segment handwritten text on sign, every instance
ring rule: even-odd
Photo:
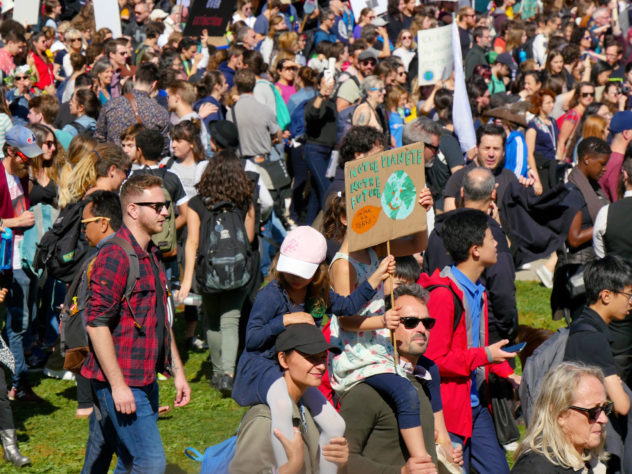
[[[399,237],[411,234],[426,229],[426,211],[417,204],[419,194],[425,185],[423,143],[418,143],[368,156],[364,158],[347,162],[345,166],[345,187],[350,251],[366,248]]]
[[[451,31],[451,24],[447,26],[418,31],[417,37],[418,57],[418,82],[420,86],[425,85],[432,85],[441,80],[444,80],[449,78],[454,68]]]

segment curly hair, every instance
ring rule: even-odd
[[[209,207],[219,202],[225,201],[233,203],[245,211],[247,211],[252,201],[253,193],[253,187],[249,179],[244,170],[243,164],[233,151],[224,150],[215,154],[208,164],[199,182],[196,187],[205,204]]]

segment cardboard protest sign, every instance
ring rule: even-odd
[[[19,0],[14,3],[13,19],[23,25],[36,25],[38,24],[40,9],[40,0]]]
[[[372,246],[400,237],[409,235],[426,229],[426,212],[418,203],[418,195],[425,186],[424,147],[422,142],[374,154],[364,158],[345,163],[345,184],[349,247],[349,251],[354,251]]]
[[[203,30],[207,30],[209,36],[219,37],[224,36],[229,21],[233,14],[235,2],[230,0],[192,0],[189,9],[186,25],[183,34],[186,36],[200,36]]]
[[[119,38],[122,34],[118,0],[100,0],[95,2],[94,3],[94,13],[96,28],[96,30],[103,28],[111,29],[113,38]]]
[[[388,4],[387,0],[351,0],[351,5],[353,12],[354,17],[355,17],[357,21],[360,17],[360,13],[362,9],[367,8],[371,8],[378,16],[384,13],[386,13]]]
[[[444,80],[449,78],[454,68],[451,25],[424,30],[419,30],[417,34],[418,60],[418,82],[420,86],[427,85],[432,85],[441,80]]]

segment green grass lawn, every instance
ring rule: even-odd
[[[88,420],[74,420],[76,405],[76,388],[74,382],[42,378],[39,373],[32,373],[32,380],[35,392],[47,401],[41,404],[12,403],[21,451],[32,459],[33,465],[20,471],[31,473],[75,473],[80,471],[88,432]],[[199,464],[188,459],[183,453],[185,447],[192,446],[202,452],[208,446],[219,442],[234,434],[244,410],[228,399],[222,399],[219,393],[210,388],[208,381],[210,370],[205,354],[190,353],[185,363],[186,371],[192,390],[192,402],[186,407],[172,410],[166,417],[160,419],[159,426],[166,453],[169,473],[190,473],[199,472]],[[551,320],[549,305],[550,291],[536,283],[516,281],[520,323],[557,330],[562,325]],[[161,395],[161,405],[172,403],[175,392],[171,381],[164,381],[160,383]],[[0,474],[17,471],[10,464],[0,461]],[[183,326],[179,320],[176,325],[176,338],[181,339]]]

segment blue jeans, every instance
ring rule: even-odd
[[[17,387],[28,383],[28,376],[27,367],[24,354],[24,339],[30,324],[32,315],[36,315],[36,306],[35,304],[37,293],[36,287],[37,281],[22,270],[13,270],[13,276],[6,301],[7,312],[6,313],[6,323],[5,328],[9,346],[15,360],[15,369],[13,385]]]
[[[464,438],[458,435],[451,433],[449,435],[454,445],[459,443],[463,448],[463,454],[464,464],[462,467],[464,473],[470,472],[470,465],[474,466],[479,473],[487,472],[497,474],[509,474],[509,468],[503,448],[499,444],[496,434],[493,421],[490,413],[486,407],[480,405],[472,408],[473,425],[471,437],[464,444]]]
[[[312,192],[315,192],[321,209],[325,209],[326,192],[332,182],[326,176],[332,149],[326,146],[312,143],[306,143],[304,147],[304,155],[307,166],[311,174],[311,181],[313,185]],[[316,216],[306,216],[306,222],[311,223]]]
[[[110,385],[92,380],[92,385],[101,417],[98,422],[95,414],[91,415],[89,436],[82,473],[91,473],[106,472],[114,450],[117,454],[119,460],[113,473],[164,473],[166,466],[166,458],[157,424],[159,396],[158,384],[154,382],[144,387],[130,387],[134,396],[137,411],[131,415],[125,415],[116,411]],[[105,466],[105,471],[101,471]]]

